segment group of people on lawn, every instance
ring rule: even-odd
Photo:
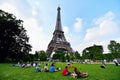
[[[65,67],[62,72],[62,75],[65,76],[69,75],[75,77],[80,78],[84,78],[88,76],[88,73],[81,73],[75,66],[74,71],[74,73],[72,73],[68,70],[68,66],[65,66]]]
[[[55,68],[54,63],[51,64],[50,68],[48,68],[48,65],[50,64],[45,64],[44,68],[42,71],[41,66],[43,64],[39,64],[36,62],[34,62],[30,64],[30,63],[25,64],[21,62],[18,62],[18,64],[13,64],[13,66],[21,66],[22,68],[26,67],[30,67],[31,66],[35,67],[35,71],[38,72],[43,72],[41,71],[48,72],[53,72],[51,73],[61,71],[61,68],[59,67]],[[69,76],[67,75],[74,77],[80,78],[84,78],[88,76],[88,73],[81,73],[76,67],[75,68],[73,63],[72,63],[67,63],[67,64],[62,71],[62,75],[65,76]],[[74,71],[73,73],[69,71],[68,67],[69,69],[70,67],[75,70]]]
[[[52,63],[49,70],[48,65],[47,63],[44,67],[44,72],[56,72],[62,70],[60,68],[56,68],[55,70],[54,63]],[[41,72],[42,71],[38,65],[36,65],[36,72]]]
[[[88,73],[82,73],[75,67],[74,66],[72,62],[71,66],[74,70],[74,72],[73,73],[69,71],[68,66],[70,65],[66,65],[62,72],[62,75],[65,76],[69,75],[70,76],[80,78],[84,78],[88,76]],[[48,65],[47,63],[44,67],[44,72],[56,72],[61,70],[61,68],[55,68],[53,62],[50,67],[50,69],[48,69]],[[41,72],[40,66],[39,68],[36,64],[36,72]]]

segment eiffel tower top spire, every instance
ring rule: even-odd
[[[62,31],[63,32],[62,28],[61,19],[60,11],[61,9],[59,6],[57,9],[57,18],[56,22],[55,31],[57,30],[58,31]]]

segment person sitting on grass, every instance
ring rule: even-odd
[[[81,73],[75,66],[74,71],[76,75],[77,73],[77,76],[75,77],[79,78],[83,78],[88,77],[88,73]]]
[[[41,70],[39,66],[37,64],[36,66],[36,72],[41,72]]]
[[[71,67],[74,68],[74,64],[72,62]]]
[[[32,65],[28,62],[27,64],[26,64],[27,69],[28,68]]]
[[[45,72],[49,72],[48,65],[47,63],[44,68],[44,70]]]
[[[50,70],[48,71],[52,72],[55,72],[54,64],[51,64]]]
[[[23,69],[25,66],[24,62],[21,66]]]
[[[71,71],[70,73],[67,66],[63,69],[62,74],[63,76],[70,75],[71,75]]]

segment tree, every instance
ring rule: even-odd
[[[32,54],[26,54],[25,56],[24,54],[23,61],[27,62],[28,61],[32,61],[30,62],[34,61],[34,55]]]
[[[42,50],[38,52],[38,59],[40,59],[40,61],[46,61],[47,60],[47,56],[45,52],[45,51]]]
[[[109,53],[105,54],[103,54],[103,58],[107,60],[108,61],[112,61],[114,58],[113,54]]]
[[[66,52],[62,50],[56,50],[54,55],[53,55],[52,59],[57,59],[63,62],[65,61],[65,56]]]
[[[35,51],[34,60],[38,60],[38,53],[39,52]]]
[[[1,10],[0,11],[0,62],[4,62],[4,61],[12,58],[13,59],[18,60],[23,58],[25,54],[29,53],[30,50],[31,52],[31,46],[32,45],[28,44],[29,40],[29,38],[26,33],[26,30],[24,28],[22,22],[23,24],[23,21],[19,19],[18,21],[15,16],[12,14],[10,14]]]
[[[115,42],[117,41],[111,40],[109,46],[108,44],[108,48],[111,54],[113,54],[114,58],[116,58],[120,57],[120,43]]]
[[[80,59],[80,55],[78,51],[77,51],[73,54],[75,55],[75,59]]]
[[[70,52],[69,55],[70,53],[70,60],[74,60],[75,59],[74,52]]]
[[[94,45],[92,46],[87,48],[83,50],[83,54],[82,54],[85,60],[86,59],[90,59],[94,60],[98,59],[102,59],[103,51],[103,47],[102,46]]]
[[[66,59],[69,63],[70,59],[70,53],[69,52],[65,52],[65,56],[64,54],[65,58],[65,61]]]
[[[56,58],[57,60],[59,55],[55,53],[54,55],[53,53],[52,59],[54,59],[55,60]]]

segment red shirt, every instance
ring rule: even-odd
[[[67,71],[68,73],[68,68],[64,68],[64,69],[62,73],[63,76],[66,76]]]

